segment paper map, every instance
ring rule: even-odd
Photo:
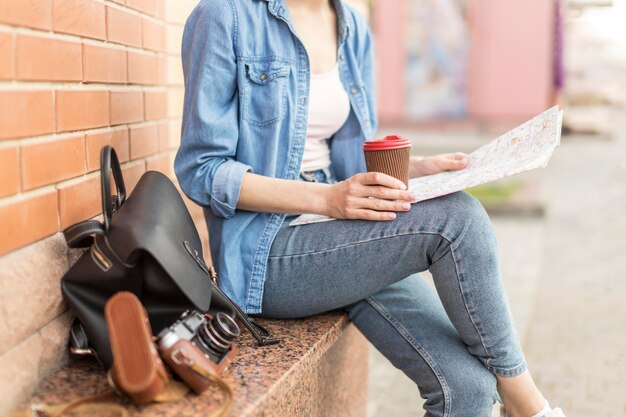
[[[562,118],[563,112],[555,106],[476,150],[468,155],[468,166],[464,169],[457,171],[452,171],[411,179],[409,183],[409,190],[417,194],[417,202],[434,198],[538,168],[545,167],[554,151],[560,144]],[[304,214],[292,221],[289,226],[296,226],[325,221],[336,220],[327,216]]]

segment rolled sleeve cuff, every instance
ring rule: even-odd
[[[234,215],[239,198],[244,173],[253,171],[251,167],[242,163],[232,160],[228,160],[219,166],[213,178],[211,193],[211,210],[217,215],[228,219]]]

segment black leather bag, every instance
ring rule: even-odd
[[[86,247],[90,248],[71,267],[60,282],[63,296],[77,316],[78,324],[73,326],[71,341],[75,347],[85,347],[85,336],[91,350],[105,368],[111,367],[112,357],[104,314],[104,306],[108,299],[119,291],[129,291],[137,295],[146,308],[154,334],[172,324],[185,310],[192,309],[210,313],[225,312],[233,317],[238,316],[261,345],[277,343],[278,339],[269,338],[269,331],[244,314],[216,285],[216,273],[203,260],[201,241],[191,217],[177,189],[167,176],[157,171],[146,172],[140,179],[132,194],[127,198],[121,167],[113,147],[107,146],[101,150],[101,182],[103,213],[103,221],[89,220],[70,227],[63,232],[70,248]],[[111,172],[115,183],[116,195],[111,195]]]

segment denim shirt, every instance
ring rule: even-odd
[[[253,212],[236,209],[244,173],[251,172],[269,177],[298,180],[306,135],[310,77],[310,67],[307,53],[295,30],[283,0],[201,0],[189,17],[184,29],[182,49],[185,90],[181,145],[175,158],[175,171],[182,189],[189,198],[203,207],[209,230],[212,257],[219,274],[221,287],[247,314],[261,313],[264,279],[270,247],[286,215]],[[338,61],[341,81],[350,98],[351,110],[347,121],[329,140],[332,172],[339,181],[366,170],[361,146],[363,141],[371,137],[377,126],[374,85],[372,39],[370,31],[364,18],[341,0],[333,0],[338,22]]]

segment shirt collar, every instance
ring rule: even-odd
[[[349,11],[343,0],[332,0],[337,15],[339,35],[339,38],[343,43],[349,35],[350,32],[353,31],[349,17],[350,15]],[[267,1],[270,11],[276,15],[281,14],[283,7],[285,10],[284,0],[254,0],[257,1]]]

